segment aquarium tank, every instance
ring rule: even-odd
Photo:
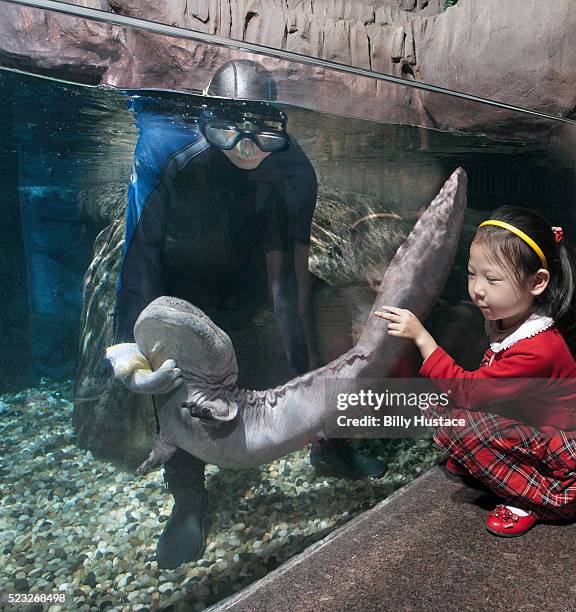
[[[467,249],[478,224],[503,203],[538,210],[570,240],[575,230],[575,123],[385,75],[142,21],[99,20],[66,15],[85,36],[105,27],[108,41],[133,40],[132,56],[109,57],[104,41],[93,53],[109,62],[107,77],[96,83],[77,69],[53,68],[31,48],[37,70],[0,66],[3,188],[1,192],[0,327],[4,357],[0,369],[0,407],[2,438],[0,532],[0,592],[22,594],[19,604],[35,609],[203,610],[261,578],[433,466],[441,458],[428,430],[414,436],[327,432],[321,427],[327,407],[321,369],[354,352],[392,259],[453,171],[462,167],[468,178],[467,205],[459,243],[437,300],[428,309],[425,324],[460,364],[475,369],[486,343],[481,316],[468,297],[466,282]],[[417,379],[420,357],[409,343],[387,338],[385,378]],[[186,332],[151,334],[144,312],[160,320],[172,308]],[[171,70],[139,70],[140,53],[173,58]],[[183,76],[178,70],[179,53],[194,56],[195,70]],[[46,9],[10,6],[37,21],[51,15]],[[178,523],[174,502],[197,521],[191,528]],[[179,427],[192,431],[189,445],[170,435]],[[171,342],[183,350],[181,361],[169,362]],[[155,444],[158,454],[137,474]],[[170,296],[153,311],[147,308],[160,296]],[[168,424],[167,404],[180,411]]]

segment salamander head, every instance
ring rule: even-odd
[[[237,383],[238,370],[234,348],[228,335],[216,325],[212,321],[202,310],[183,300],[172,297],[163,296],[156,299],[142,311],[135,325],[135,339],[140,349],[150,362],[153,368],[157,369],[167,359],[174,359],[181,370],[185,380],[194,381],[197,385],[220,386],[231,390]]]

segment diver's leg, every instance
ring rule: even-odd
[[[171,514],[157,543],[157,561],[160,568],[172,569],[184,563],[200,558],[204,549],[206,512],[207,506],[207,493],[205,487],[205,462],[182,450],[178,449],[164,467],[164,477],[168,490],[174,498],[174,503]]]
[[[164,569],[173,569],[181,564],[200,558],[204,550],[206,510],[207,506],[207,492],[205,488],[205,462],[179,448],[164,465],[164,478],[168,490],[174,498],[174,503],[171,514],[158,541],[156,553],[158,566]],[[157,433],[160,434],[160,426],[155,401],[154,406]]]
[[[319,437],[317,441],[312,444],[310,455],[310,463],[320,474],[338,476],[336,477],[355,479],[367,477],[378,478],[384,475],[388,468],[387,464],[379,459],[360,452],[351,440]]]

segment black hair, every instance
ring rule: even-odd
[[[504,205],[495,210],[488,218],[509,223],[529,236],[540,248],[545,256],[550,277],[549,283],[543,293],[535,297],[536,311],[541,314],[552,317],[557,327],[562,334],[573,355],[576,356],[576,256],[571,246],[563,238],[558,244],[550,223],[540,215],[530,210],[515,206]],[[518,287],[524,287],[529,276],[544,267],[536,251],[523,240],[504,228],[488,225],[478,229],[472,242],[484,247],[493,261],[510,272]]]

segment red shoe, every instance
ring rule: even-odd
[[[531,529],[539,520],[533,514],[529,514],[525,516],[520,516],[516,514],[504,505],[498,505],[488,516],[485,525],[487,531],[494,535],[504,537],[515,537],[523,535]]]
[[[470,473],[461,463],[457,461],[450,457],[444,464],[444,470],[447,475],[452,478],[462,478],[471,477]]]

